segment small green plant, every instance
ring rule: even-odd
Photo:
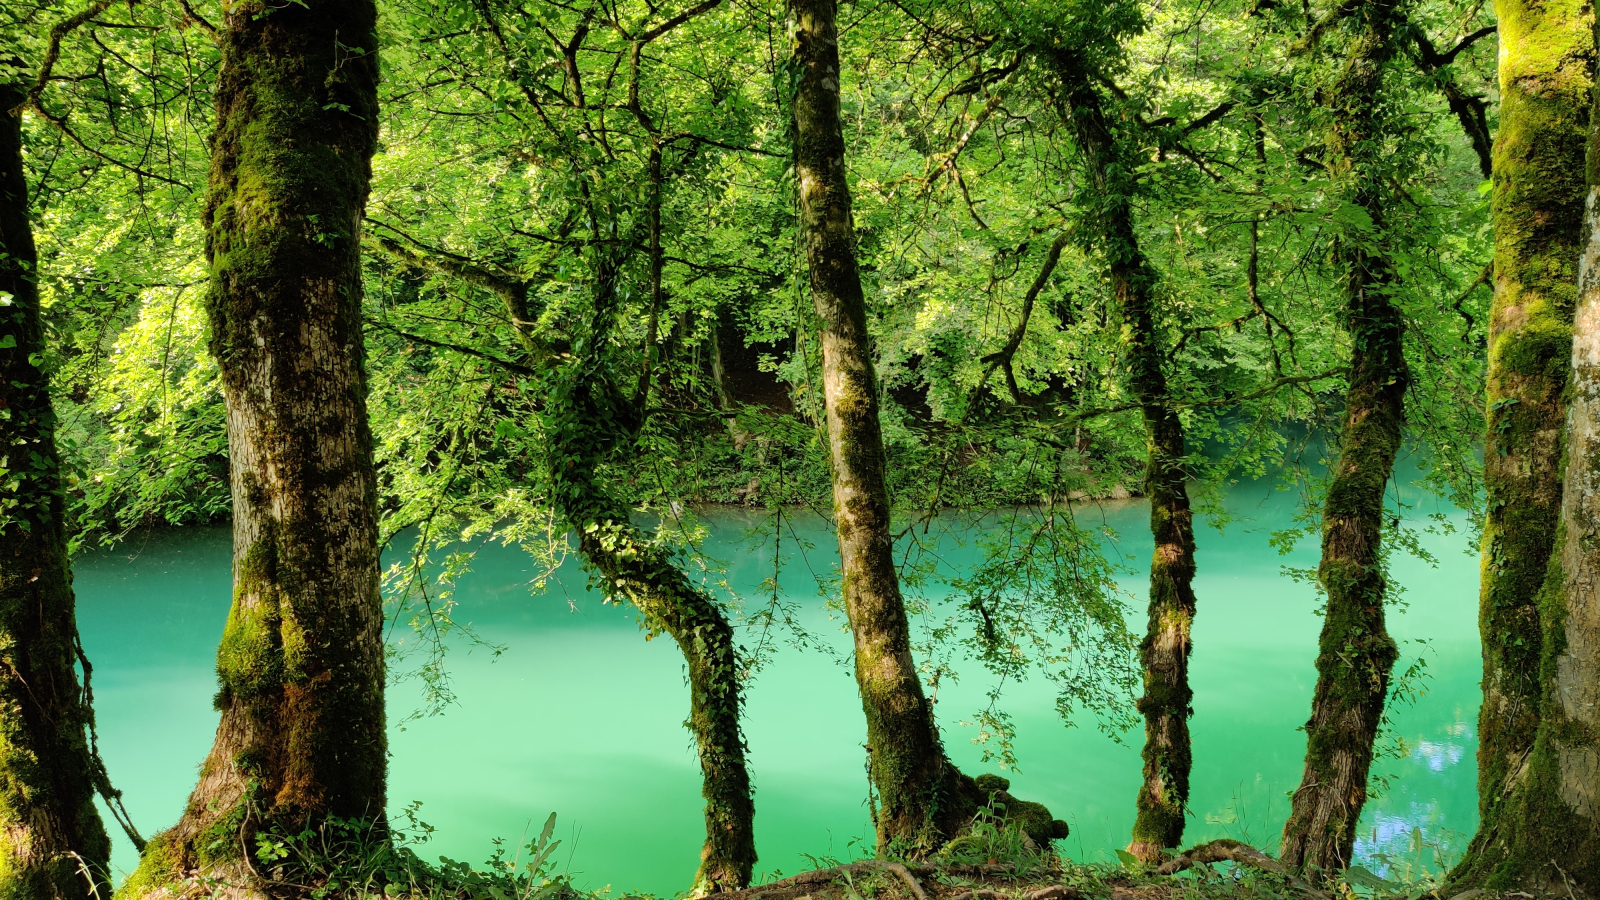
[[[967,829],[939,851],[935,861],[955,865],[1009,865],[1015,874],[1022,876],[1047,869],[1052,865],[1053,855],[1048,847],[1041,847],[1026,835],[1019,823],[1008,821],[1004,818],[1004,804],[992,799],[988,805],[979,809]]]
[[[437,867],[424,862],[416,851],[430,839],[434,828],[418,818],[420,804],[415,802],[402,809],[404,827],[387,827],[379,820],[331,817],[293,834],[267,830],[255,835],[252,862],[257,874],[272,885],[306,893],[311,899],[388,897],[421,900],[550,900],[577,896],[564,874],[555,874],[551,858],[560,841],[552,839],[557,815],[551,813],[537,837],[516,849],[508,860],[505,842],[497,838],[492,856],[480,867],[442,857]]]

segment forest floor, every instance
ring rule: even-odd
[[[735,893],[714,895],[715,900],[1224,900],[1263,900],[1293,895],[1311,900],[1336,900],[1340,896],[1241,866],[1224,873],[1198,866],[1177,875],[1142,874],[1107,866],[1046,865],[1019,871],[1008,865],[903,865],[870,860],[805,873]]]
[[[1057,861],[1021,868],[1009,865],[909,865],[869,860],[808,872],[738,892],[714,895],[713,900],[1280,900],[1285,897],[1300,900],[1439,900],[1433,884],[1388,884],[1385,890],[1357,889],[1342,881],[1324,890],[1284,871],[1274,861],[1242,845],[1215,847],[1210,855],[1192,851],[1157,869],[1136,872],[1120,866],[1062,864]]]

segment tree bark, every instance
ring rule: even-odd
[[[611,250],[597,249],[595,304],[590,328],[555,372],[543,408],[553,504],[577,536],[580,551],[608,597],[632,603],[653,633],[666,632],[676,641],[687,663],[691,708],[686,725],[695,736],[702,776],[706,837],[691,893],[696,896],[748,887],[757,858],[753,827],[754,807],[741,728],[742,694],[738,654],[733,628],[715,599],[692,584],[669,551],[632,524],[628,506],[612,496],[596,477],[610,458],[636,434],[642,415],[643,388],[630,402],[606,366],[612,326],[617,316],[620,261],[609,257]],[[533,365],[540,356],[535,336],[524,326],[518,332]]]
[[[948,760],[911,654],[909,626],[895,568],[877,386],[869,345],[866,308],[855,255],[855,239],[840,113],[840,70],[834,0],[791,0],[796,59],[801,75],[794,101],[796,163],[802,226],[815,311],[822,322],[823,379],[844,602],[854,638],[854,667],[867,724],[870,777],[877,795],[876,834],[878,851],[914,856],[931,852],[957,833],[970,817],[974,805],[963,789],[962,776]]]
[[[1541,634],[1537,689],[1540,706],[1531,744],[1509,772],[1494,809],[1494,831],[1477,837],[1488,859],[1462,874],[1493,890],[1518,889],[1592,896],[1600,893],[1600,588],[1600,384],[1600,134],[1592,130],[1598,113],[1591,108],[1587,166],[1587,193],[1571,350],[1561,509],[1546,579],[1538,599],[1537,619]]]
[[[78,900],[108,895],[109,841],[93,804],[93,764],[86,736],[90,713],[75,671],[79,650],[71,575],[63,522],[64,508],[49,383],[41,358],[46,349],[36,282],[37,257],[28,216],[27,184],[23,167],[21,118],[8,113],[23,102],[26,89],[16,82],[0,82],[0,431],[5,443],[0,463],[0,835],[0,897]]]
[[[1144,255],[1135,231],[1132,201],[1136,183],[1131,149],[1117,141],[1083,61],[1073,51],[1053,50],[1053,58],[1064,101],[1100,203],[1096,247],[1104,261],[1125,327],[1124,350],[1130,372],[1130,385],[1141,407],[1147,442],[1146,492],[1151,501],[1150,529],[1155,543],[1150,572],[1147,633],[1140,646],[1146,691],[1137,704],[1145,719],[1143,780],[1136,798],[1137,814],[1128,851],[1146,863],[1160,862],[1164,850],[1181,846],[1192,761],[1188,721],[1193,709],[1187,669],[1196,604],[1192,583],[1196,569],[1192,516],[1186,485],[1184,429],[1177,413],[1169,403],[1164,368],[1166,354],[1154,316],[1156,274]]]
[[[1529,3],[1524,0],[1498,0],[1500,122],[1494,145],[1494,298],[1490,321],[1484,468],[1487,512],[1483,537],[1479,617],[1484,669],[1478,731],[1479,829],[1451,878],[1458,888],[1513,885],[1504,872],[1519,824],[1506,801],[1526,776],[1525,762],[1534,743],[1543,691],[1539,675],[1542,631],[1538,604],[1560,515],[1562,436],[1565,414],[1562,394],[1569,376],[1578,257],[1582,249],[1583,167],[1595,57],[1592,7],[1586,2]]]
[[[1281,860],[1317,879],[1336,877],[1351,861],[1355,832],[1367,794],[1367,781],[1397,647],[1386,631],[1381,543],[1384,493],[1401,440],[1409,372],[1403,353],[1404,323],[1388,295],[1398,281],[1386,257],[1368,251],[1362,242],[1342,240],[1337,247],[1338,259],[1345,272],[1346,324],[1352,338],[1352,352],[1339,459],[1331,475],[1323,512],[1322,555],[1318,575],[1327,603],[1316,666],[1318,675],[1309,722],[1304,774],[1283,833]],[[1330,132],[1327,142],[1330,176],[1342,197],[1365,210],[1381,234],[1382,75],[1392,55],[1399,16],[1395,0],[1366,0],[1353,14],[1359,24],[1338,79],[1323,92]]]
[[[242,895],[260,892],[250,877],[254,834],[261,830],[314,828],[328,816],[384,822],[386,751],[376,492],[363,360],[359,237],[377,134],[377,41],[373,0],[308,0],[267,9],[257,2],[230,6],[221,36],[222,62],[216,94],[217,121],[206,213],[212,352],[219,362],[226,405],[234,512],[234,596],[218,655],[220,726],[185,812],[176,826],[153,841],[126,892],[136,897],[193,872],[221,878]]]

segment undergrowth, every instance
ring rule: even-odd
[[[263,831],[253,839],[252,866],[272,897],[325,900],[604,900],[610,892],[579,890],[552,859],[560,841],[552,839],[557,815],[551,814],[536,837],[512,847],[498,838],[488,859],[478,866],[440,856],[436,865],[418,855],[435,830],[417,816],[421,805],[414,802],[401,812],[402,823],[385,828],[371,820],[331,818],[295,833]],[[1081,864],[1062,859],[1053,846],[1039,846],[1014,822],[1005,821],[1003,808],[981,808],[967,831],[924,862],[908,861],[931,900],[1022,900],[1043,886],[1058,885],[1076,890],[1085,900],[1280,900],[1302,896],[1297,886],[1273,874],[1231,864],[1200,866],[1169,876],[1158,875],[1129,856],[1118,862]],[[833,882],[781,892],[782,874],[773,871],[770,897],[757,888],[747,893],[747,900],[779,900],[790,896],[805,900],[915,900],[901,879],[886,869],[851,869],[850,860],[804,855],[813,869],[842,868]],[[1420,900],[1438,890],[1437,874],[1420,865],[1411,870],[1387,860],[1379,862],[1393,880],[1382,878],[1361,867],[1352,867],[1331,894],[1334,900]],[[643,900],[651,895],[627,892],[627,900]]]

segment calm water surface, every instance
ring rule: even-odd
[[[583,886],[673,895],[689,886],[704,831],[681,659],[670,639],[647,642],[627,610],[601,604],[570,560],[542,595],[528,589],[538,568],[516,549],[485,548],[461,588],[459,618],[506,651],[499,657],[463,646],[449,656],[458,704],[439,717],[400,721],[419,706],[419,686],[403,682],[390,692],[391,811],[421,800],[421,818],[438,829],[423,855],[482,861],[497,836],[514,843],[557,811],[561,861]],[[1315,566],[1315,538],[1283,557],[1268,545],[1268,532],[1289,522],[1294,498],[1262,484],[1234,488],[1226,504],[1236,518],[1224,530],[1200,528],[1192,682],[1194,687],[1192,816],[1186,840],[1229,835],[1272,846],[1300,775],[1318,629],[1316,592],[1282,574],[1282,566]],[[135,821],[147,835],[176,821],[214,733],[214,654],[231,598],[229,533],[223,528],[139,535],[112,552],[87,554],[75,563],[80,625],[92,661],[102,751]],[[1397,556],[1391,572],[1406,590],[1390,621],[1406,662],[1424,654],[1426,695],[1396,712],[1392,757],[1379,765],[1390,786],[1366,810],[1357,851],[1371,868],[1395,871],[1457,853],[1475,828],[1474,755],[1480,665],[1476,630],[1477,562],[1459,533],[1424,537],[1439,566]],[[756,794],[759,871],[791,873],[812,867],[807,855],[849,857],[870,847],[861,714],[850,671],[821,653],[783,649],[748,688],[746,727]],[[1007,690],[1007,707],[1016,720],[1019,772],[1008,773],[1018,796],[1042,801],[1073,827],[1060,849],[1077,861],[1105,860],[1128,841],[1140,768],[1136,732],[1119,745],[1086,720],[1064,728],[1048,685],[1035,680]],[[772,547],[746,541],[750,518],[716,513],[706,551],[727,562],[730,584],[752,595],[772,572]],[[807,570],[825,571],[836,562],[831,536],[813,525],[807,559],[787,561],[782,583],[810,627],[847,649]],[[1141,610],[1150,548],[1143,503],[1080,507],[1079,517],[1107,523],[1119,534],[1111,549],[1138,569],[1122,580]],[[974,668],[959,684],[942,686],[937,705],[949,752],[970,773],[986,770],[965,719],[982,706],[985,683]],[[1431,501],[1418,501],[1412,516],[1443,512],[1460,525],[1465,517]],[[119,833],[114,865],[129,871],[137,858]],[[952,559],[972,559],[975,551],[954,549]]]

